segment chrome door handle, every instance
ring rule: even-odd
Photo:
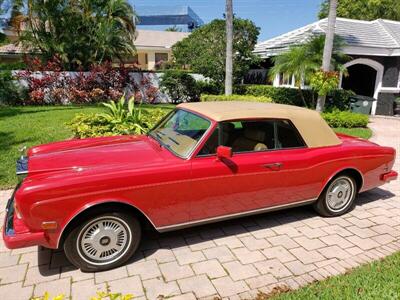
[[[271,163],[262,165],[264,168],[267,168],[271,170],[280,170],[281,166],[282,168],[282,163]]]

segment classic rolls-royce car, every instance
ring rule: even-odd
[[[299,107],[275,104],[242,102],[181,103],[146,135],[105,137],[63,141],[33,147],[18,162],[18,174],[23,177],[8,203],[3,236],[6,246],[12,248],[39,245],[49,248],[63,248],[70,262],[84,271],[98,271],[113,268],[125,263],[137,249],[141,238],[142,228],[149,225],[161,232],[217,221],[301,205],[313,204],[318,213],[327,217],[344,214],[353,207],[357,193],[372,189],[398,177],[392,169],[396,150],[361,139],[334,133],[317,112]]]

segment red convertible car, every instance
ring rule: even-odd
[[[125,263],[137,249],[141,238],[141,228],[148,224],[161,232],[300,205],[313,204],[318,213],[324,216],[337,216],[347,212],[352,208],[357,193],[372,189],[398,177],[392,169],[396,150],[361,139],[334,133],[317,112],[298,107],[275,104],[240,102],[182,103],[146,135],[106,137],[64,141],[33,147],[17,163],[17,173],[23,177],[8,203],[3,235],[6,246],[12,248],[39,245],[49,248],[63,248],[70,262],[85,271],[96,271],[110,269]]]

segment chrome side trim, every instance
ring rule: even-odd
[[[295,207],[310,204],[316,201],[319,198],[315,198],[292,203],[286,204],[252,210],[244,212],[237,213],[226,215],[209,218],[172,225],[163,226],[154,228],[160,233],[165,232],[182,229],[194,226],[203,225],[215,222],[227,220],[239,217],[243,217],[257,214],[279,210],[281,209]]]

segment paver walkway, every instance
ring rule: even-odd
[[[231,299],[250,299],[259,291],[268,292],[276,285],[285,285],[293,289],[311,282],[342,273],[349,269],[400,250],[400,183],[397,181],[359,196],[356,208],[345,216],[334,218],[320,218],[308,207],[299,208],[247,218],[165,234],[149,233],[146,241],[142,243],[139,254],[123,267],[103,273],[82,273],[69,265],[63,253],[34,247],[9,251],[0,240],[0,299],[9,300],[28,299],[48,291],[53,295],[63,293],[74,300],[87,299],[95,294],[96,290],[106,290],[107,285],[113,292],[132,293],[139,299],[155,299],[161,295],[175,299],[194,299],[199,298],[212,299],[216,296]],[[400,120],[372,119],[371,127],[376,135],[371,139],[381,144],[396,147],[398,155],[395,169],[399,171],[400,135]],[[0,195],[0,205],[4,207],[9,191],[2,191]]]

